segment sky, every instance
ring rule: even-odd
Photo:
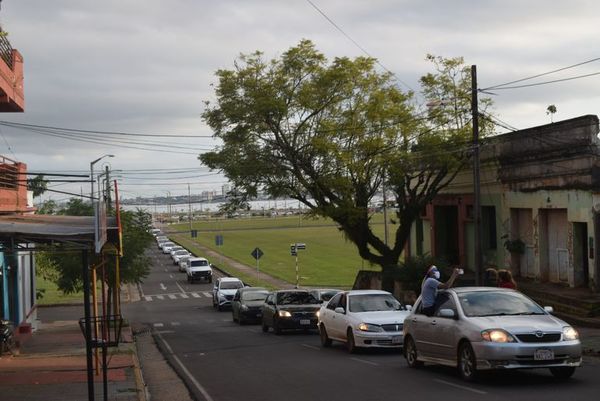
[[[205,100],[213,100],[216,69],[231,69],[239,54],[262,50],[267,58],[275,58],[303,39],[310,39],[328,58],[364,56],[366,52],[395,74],[401,87],[419,92],[418,77],[433,71],[424,56],[463,57],[467,65],[477,65],[479,89],[562,68],[600,57],[598,20],[600,1],[483,0],[476,2],[464,0],[211,0],[2,0],[0,22],[13,47],[24,55],[26,112],[0,115],[1,121],[93,131],[177,135],[181,137],[126,137],[119,140],[160,142],[159,152],[134,149],[144,146],[106,141],[106,136],[96,135],[92,144],[0,125],[0,155],[26,163],[31,172],[86,174],[92,161],[108,153],[114,155],[95,164],[97,170],[109,164],[124,198],[188,194],[188,182],[194,195],[207,190],[221,191],[225,178],[201,165],[196,155],[219,144],[201,118]],[[494,115],[515,128],[522,129],[549,123],[548,104],[557,105],[556,121],[600,112],[600,74],[584,78],[525,88],[493,91]],[[534,83],[600,72],[599,60],[524,83]],[[51,189],[75,193],[89,193],[89,183],[50,183]],[[47,192],[41,199],[64,200],[68,195]]]

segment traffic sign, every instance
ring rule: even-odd
[[[193,238],[197,238],[197,230],[191,230],[191,237]]]
[[[216,235],[215,238],[215,242],[216,246],[222,246],[224,241],[223,240],[223,235]]]
[[[295,246],[296,249],[302,250],[306,249],[306,244],[304,243],[296,243]]]
[[[251,256],[257,260],[261,258],[264,254],[261,249],[257,247],[251,252]]]

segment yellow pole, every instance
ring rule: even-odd
[[[94,325],[95,337],[96,341],[98,337],[98,321],[97,316],[98,316],[97,293],[97,280],[96,267],[94,264],[92,267],[92,293],[94,309]],[[99,375],[99,350],[96,346],[95,351],[95,365],[96,375]]]
[[[116,253],[116,260],[115,283],[114,302],[115,308],[115,315],[120,315],[120,256],[118,250]]]

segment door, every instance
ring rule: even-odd
[[[432,318],[431,318],[421,313],[422,305],[420,298],[415,305],[415,312],[406,319],[410,319],[411,330],[419,356],[422,357],[431,357],[430,341],[427,333],[430,328]]]
[[[435,233],[435,257],[442,259],[448,263],[456,265],[460,264],[458,237],[459,239],[458,224],[458,206],[435,206],[434,211]]]
[[[440,310],[445,309],[449,309],[454,311],[455,316],[457,316],[457,310],[455,301],[450,293],[441,293],[436,301],[438,305],[435,312],[430,325],[431,330],[429,331],[430,347],[431,356],[438,359],[442,359],[448,361],[456,361],[456,343],[457,327],[458,321],[453,318],[439,316]]]
[[[269,294],[265,301],[263,305],[262,311],[263,317],[263,322],[270,326],[272,326],[273,322],[273,318],[275,311],[275,295],[273,294]]]
[[[589,275],[588,242],[587,223],[573,223],[573,257],[574,279],[574,286],[588,286],[589,282]]]
[[[567,244],[568,228],[567,211],[563,209],[546,210],[547,220],[547,254],[549,281],[557,283],[568,281],[569,256]]]

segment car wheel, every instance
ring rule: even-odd
[[[576,368],[574,367],[553,367],[555,368],[550,368],[550,371],[554,377],[560,380],[566,380],[570,378],[574,373]]]
[[[347,332],[347,336],[346,347],[348,351],[348,352],[352,354],[357,352],[358,351],[358,347],[356,346],[354,336],[351,328],[348,328]]]
[[[212,278],[209,278],[208,281],[208,283],[212,283]]]
[[[274,318],[273,321],[273,328],[274,332],[276,335],[280,335],[282,334],[282,330],[278,321],[278,319]]]
[[[324,324],[319,325],[319,332],[320,336],[321,344],[324,347],[330,347],[332,344],[332,340],[329,338]]]
[[[264,320],[263,318],[262,323],[262,331],[264,332],[268,332],[269,328],[269,327]]]
[[[424,364],[418,360],[418,355],[416,346],[414,341],[411,336],[405,339],[404,346],[404,355],[406,360],[409,367],[414,368],[418,368]]]
[[[477,377],[477,371],[475,354],[470,343],[465,341],[459,346],[458,355],[458,370],[459,374],[463,380],[468,381],[474,381]]]

